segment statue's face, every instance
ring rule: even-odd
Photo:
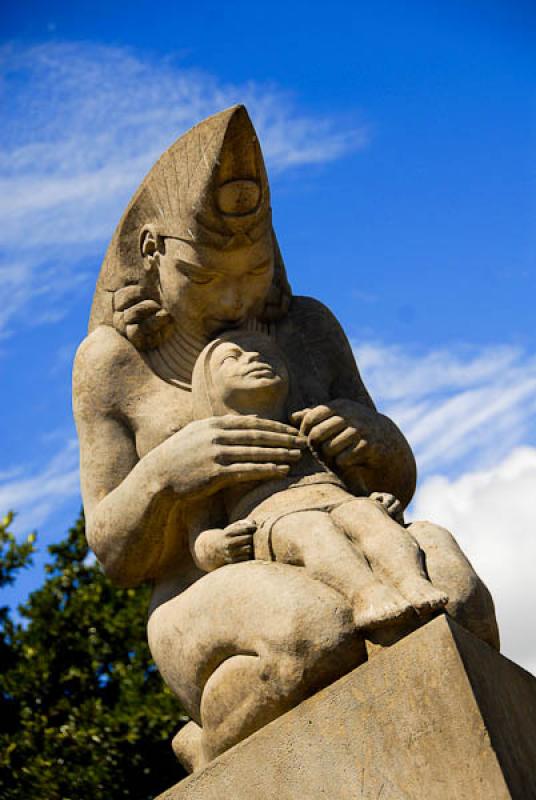
[[[244,414],[259,414],[274,418],[282,411],[288,394],[289,380],[287,368],[279,349],[268,337],[253,333],[242,334],[238,332],[235,340],[225,341],[215,347],[210,359],[210,367],[212,390],[218,396],[213,398],[217,405],[228,411]]]
[[[159,275],[164,307],[183,328],[203,337],[210,337],[221,331],[242,325],[247,319],[257,316],[263,308],[267,294],[272,282],[274,265],[273,246],[271,235],[267,235],[254,244],[230,251],[219,251],[212,248],[191,245],[181,240],[166,238],[164,250],[159,257]]]

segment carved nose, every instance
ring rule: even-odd
[[[222,309],[224,309],[226,313],[236,315],[238,316],[243,309],[243,300],[239,287],[227,286],[220,296],[220,302]]]

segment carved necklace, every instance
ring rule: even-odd
[[[191,391],[191,381],[193,369],[198,356],[210,340],[175,327],[165,341],[156,348],[146,352],[146,357],[152,369],[161,379],[186,391]],[[272,325],[266,323],[262,323],[255,319],[247,320],[245,327],[249,330],[262,332],[273,337]]]

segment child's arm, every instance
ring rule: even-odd
[[[223,528],[216,528],[201,530],[194,528],[190,533],[190,547],[193,559],[198,567],[206,572],[210,572],[224,565],[252,559],[253,555],[253,536],[257,526],[253,521],[245,519],[237,521]]]

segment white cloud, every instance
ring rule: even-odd
[[[534,573],[536,562],[536,506],[535,502],[536,470],[536,448],[522,447],[514,450],[494,467],[485,471],[469,472],[452,480],[440,475],[427,477],[418,491],[413,505],[412,518],[417,519],[429,519],[451,530],[492,593],[496,606],[504,654],[536,675],[536,641],[534,621],[536,617],[536,584]]]
[[[536,410],[536,358],[512,347],[489,347],[478,351],[464,347],[415,354],[397,347],[369,343],[355,348],[356,357],[365,381],[379,407],[400,425],[415,451],[419,468],[423,475],[439,471],[457,473],[491,465],[506,457],[514,446],[531,441],[535,436],[534,418]]]
[[[65,446],[56,453],[47,464],[39,469],[20,465],[0,475],[0,518],[8,511],[13,510],[18,512],[13,527],[14,532],[26,534],[38,528],[68,500],[78,497],[80,493],[79,482],[78,447],[76,440],[70,439]]]
[[[60,282],[64,298],[78,274],[77,263],[85,256],[95,257],[107,242],[130,195],[153,162],[176,137],[200,119],[237,102],[245,102],[257,126],[270,170],[275,172],[297,166],[329,161],[366,144],[366,131],[362,126],[347,124],[336,118],[321,118],[301,113],[292,98],[277,87],[252,83],[237,85],[222,84],[210,75],[181,67],[168,60],[144,60],[124,49],[85,44],[47,44],[24,48],[14,44],[0,48],[1,91],[3,98],[4,114],[0,136],[3,149],[0,159],[0,212],[9,237],[4,237],[5,259],[3,287],[7,288],[0,318],[0,330],[49,284]],[[48,309],[57,302],[49,292],[41,301]]]
[[[489,588],[496,604],[504,654],[536,674],[536,638],[533,631],[536,614],[536,583],[533,572],[536,561],[536,446],[536,359],[517,348],[502,347],[473,348],[454,346],[448,351],[414,352],[397,347],[370,343],[355,347],[356,357],[366,384],[378,406],[400,425],[415,451],[421,478],[416,495],[407,516],[412,519],[428,519],[451,530]]]

